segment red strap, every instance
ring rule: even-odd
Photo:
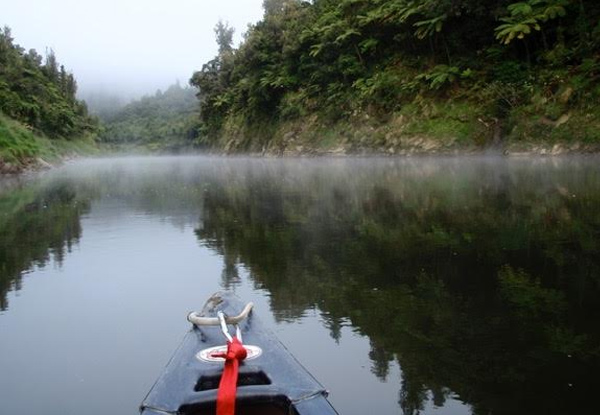
[[[233,341],[227,343],[227,349],[226,353],[217,353],[212,356],[219,357],[225,358],[225,364],[223,373],[220,382],[217,397],[217,415],[234,415],[235,411],[236,392],[237,384],[239,362],[247,357],[247,352],[237,337],[233,337]]]

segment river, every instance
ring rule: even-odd
[[[599,158],[412,158],[266,159],[191,157],[147,157],[81,160],[36,176],[0,182],[0,414],[22,415],[133,414],[188,329],[187,312],[200,309],[212,292],[229,289],[256,305],[255,312],[330,393],[330,400],[341,415],[386,414],[543,414],[590,413],[597,409],[594,396],[600,388],[600,169]]]

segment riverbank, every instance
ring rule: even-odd
[[[405,106],[401,110],[385,116],[376,116],[357,112],[352,117],[334,122],[325,121],[316,114],[292,121],[250,126],[244,124],[242,119],[231,116],[219,137],[214,140],[212,147],[175,146],[172,141],[153,143],[142,146],[131,143],[117,145],[99,144],[90,136],[78,140],[50,139],[35,134],[24,125],[0,114],[0,175],[18,174],[27,171],[50,168],[72,158],[103,154],[186,154],[203,151],[213,154],[230,155],[245,154],[270,157],[368,156],[467,155],[489,154],[509,156],[555,156],[567,154],[600,154],[600,112],[573,108],[556,116],[554,120],[542,113],[520,111],[501,121],[488,115],[485,110],[472,103],[454,100],[443,102]]]
[[[28,127],[12,119],[0,114],[0,174],[5,175],[18,174],[28,171],[49,168],[71,158],[95,154],[99,151],[93,136],[88,136],[73,140],[61,139],[50,139],[35,133]]]
[[[490,110],[476,103],[466,101],[448,100],[416,105],[407,105],[399,111],[384,115],[375,116],[365,112],[356,112],[350,118],[334,121],[325,121],[316,114],[291,121],[248,126],[241,117],[230,116],[219,136],[211,139],[213,151],[228,154],[242,154],[247,153],[273,156],[364,155],[383,155],[398,156],[421,155],[497,154],[510,155],[551,155],[600,153],[600,110],[587,108],[570,108],[551,117],[545,110],[529,107],[520,108],[501,119],[490,116]]]

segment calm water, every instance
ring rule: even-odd
[[[92,160],[79,162],[31,179],[0,183],[0,413],[15,415],[133,414],[188,328],[185,317],[215,291],[226,288],[257,305],[256,312],[331,393],[330,400],[341,414],[539,414],[596,413],[600,375],[600,159],[356,159],[282,160],[185,157]]]

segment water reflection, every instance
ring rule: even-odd
[[[24,186],[26,185],[11,186],[11,190],[0,197],[0,310],[6,310],[7,306],[6,293],[10,290],[20,290],[22,274],[35,266],[44,267],[51,259],[60,266],[66,254],[79,240],[81,233],[80,216],[88,211],[89,201],[78,199],[73,189],[63,183],[55,183],[51,187]]]
[[[87,226],[105,226],[115,216],[137,212],[145,218],[134,228],[124,228],[118,238],[159,220],[181,230],[194,226],[194,249],[207,248],[222,257],[221,286],[236,290],[248,277],[256,292],[266,293],[274,318],[281,324],[295,324],[313,314],[339,346],[350,333],[368,338],[370,370],[381,382],[397,382],[397,408],[403,413],[550,414],[593,409],[593,393],[600,385],[596,375],[600,367],[600,170],[596,159],[485,160],[477,159],[256,160],[205,158],[144,159],[90,161],[55,172],[49,177],[3,191],[0,197],[0,307],[7,309],[6,292],[19,287],[23,273],[52,261],[59,265],[86,231],[81,221],[93,214]],[[166,262],[182,246],[148,241]],[[137,294],[142,284],[132,276],[130,291]],[[200,280],[203,269],[196,265],[189,274]],[[338,390],[360,381],[347,379],[348,385],[327,385]],[[127,246],[114,242],[125,258]],[[348,365],[355,365],[356,356],[348,355]],[[180,283],[176,276],[170,275],[171,285]]]
[[[388,162],[385,169],[365,162],[338,162],[331,166],[307,162],[292,166],[276,163],[264,169],[222,172],[226,179],[211,186],[205,195],[202,227],[196,232],[201,241],[225,257],[224,286],[237,284],[236,263],[248,268],[256,286],[269,291],[274,315],[283,321],[301,317],[307,309],[319,309],[332,337],[337,340],[345,320],[371,340],[373,373],[385,381],[390,362],[397,359],[403,374],[398,402],[404,414],[419,414],[430,399],[439,408],[453,391],[473,407],[473,413],[560,413],[593,406],[587,399],[597,386],[600,303],[600,175],[593,165],[541,159],[538,166],[523,162],[453,160],[441,161]]]

